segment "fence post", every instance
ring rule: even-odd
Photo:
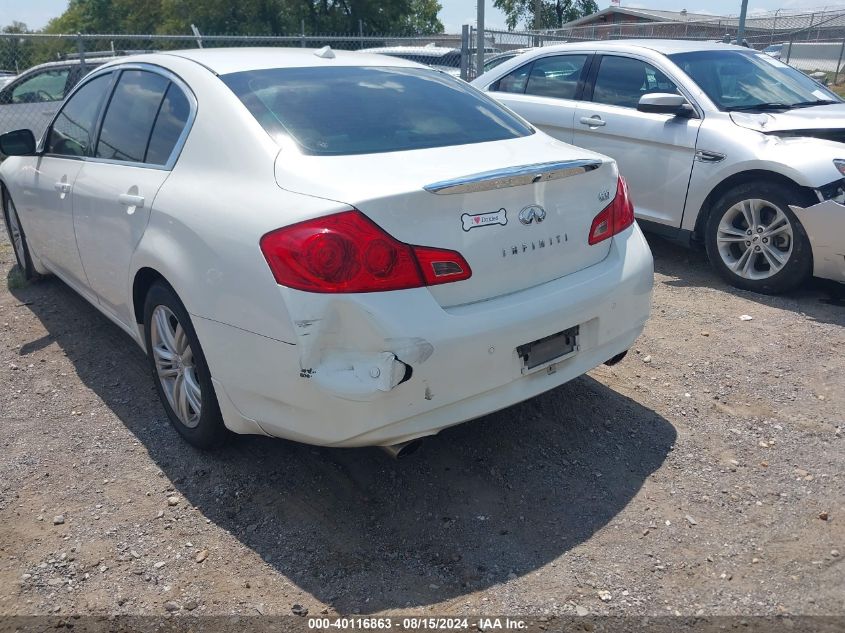
[[[202,36],[198,28],[193,24],[191,24],[191,29],[194,36],[195,36],[198,48],[203,49]]]
[[[363,20],[359,18],[358,22],[359,32],[360,43],[359,44],[359,48],[362,49],[364,48],[364,41],[363,36],[364,38],[363,29]]]
[[[477,1],[477,23],[476,44],[475,77],[480,76],[483,72],[485,41],[485,5],[483,0]]]
[[[305,21],[303,18],[301,21],[300,38],[301,36],[301,47],[304,48],[306,47],[305,28]]]
[[[460,75],[463,80],[468,81],[469,79],[469,53],[470,31],[470,26],[466,24],[462,25],[461,38],[461,50],[460,71]]]
[[[838,80],[840,69],[842,63],[843,57],[843,53],[845,53],[845,39],[843,39],[836,68],[834,78],[834,85],[838,84]]]
[[[791,56],[791,51],[794,38],[794,34],[793,36],[790,36],[789,45],[788,44],[786,63],[788,64],[790,60]]]
[[[86,74],[85,54],[85,50],[83,38],[81,33],[77,33],[77,50],[79,57],[80,61],[81,73],[82,75]]]

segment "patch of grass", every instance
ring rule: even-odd
[[[9,272],[7,276],[7,286],[9,290],[15,290],[24,288],[28,286],[29,282],[25,277],[23,272],[16,264]]]

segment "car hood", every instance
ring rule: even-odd
[[[802,132],[806,132],[805,136],[817,136],[814,132],[840,130],[845,137],[845,103],[795,109],[782,112],[751,113],[741,112],[732,112],[730,116],[734,123],[745,128],[768,134],[777,134],[783,132],[790,132],[790,136],[798,136]]]

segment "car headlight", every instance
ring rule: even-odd
[[[835,166],[842,175],[845,176],[845,159],[834,159],[833,162]]]

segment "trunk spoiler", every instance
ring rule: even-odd
[[[428,192],[442,195],[477,192],[524,185],[570,177],[598,169],[604,163],[599,159],[582,159],[580,160],[557,161],[510,167],[478,173],[428,184],[423,187]]]

